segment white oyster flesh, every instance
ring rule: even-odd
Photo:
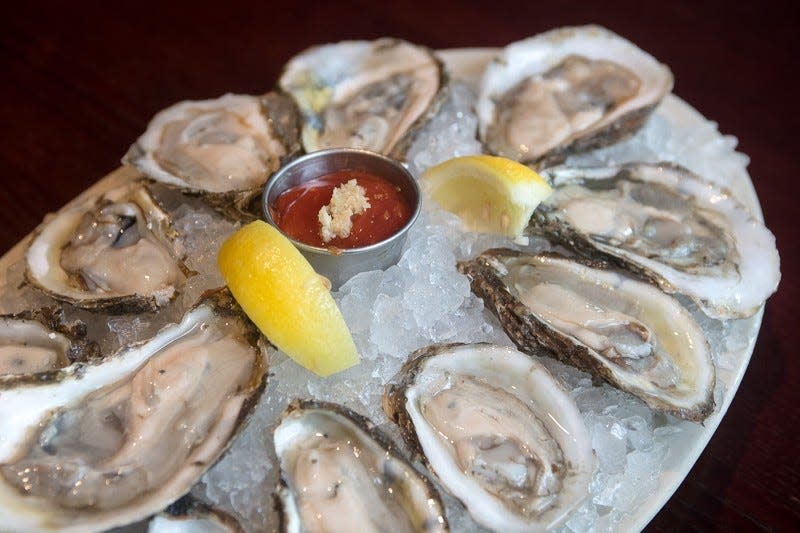
[[[2,315],[0,319],[0,376],[10,374],[31,374],[65,367],[69,364],[67,353],[70,348],[71,342],[66,336],[50,330],[42,324],[34,320],[26,320]]]
[[[674,299],[650,284],[633,279],[618,272],[590,268],[573,261],[545,255],[537,256],[521,256],[502,261],[504,280],[530,312],[549,328],[588,348],[596,364],[602,367],[615,385],[636,395],[652,406],[692,418],[703,418],[711,411],[715,374],[709,347],[702,331],[689,312]]]
[[[233,315],[219,316],[214,303],[203,303],[185,315],[181,323],[165,328],[146,343],[129,347],[97,364],[74,364],[49,379],[33,382],[8,376],[0,379],[0,510],[4,518],[3,527],[13,530],[97,531],[143,519],[183,495],[221,454],[244,415],[243,409],[261,381],[265,366],[260,348],[251,344],[252,326]]]
[[[136,181],[110,190],[78,203],[67,207],[42,224],[27,253],[27,276],[30,281],[53,297],[82,307],[99,308],[123,304],[134,310],[153,309],[168,302],[185,279],[184,268],[182,264],[183,252],[168,214],[156,204],[142,182]]]
[[[181,102],[157,113],[126,158],[140,170],[154,179],[180,188],[196,192],[220,193],[251,190],[263,185],[280,164],[280,158],[287,153],[284,142],[278,138],[264,113],[261,100],[256,96],[227,94],[215,99]]]
[[[147,533],[240,533],[244,531],[236,520],[230,515],[216,508],[211,507],[191,498],[191,496],[186,496],[171,505],[165,510],[150,519],[147,525]]]
[[[577,407],[569,396],[541,365],[529,357],[511,348],[488,345],[467,345],[455,347],[423,361],[414,380],[405,390],[405,409],[413,424],[417,439],[429,465],[444,486],[465,505],[475,521],[496,531],[534,531],[550,529],[560,524],[588,496],[588,484],[594,469],[594,458],[589,437]]]
[[[607,144],[632,133],[641,126],[647,113],[671,90],[673,79],[670,70],[651,56],[620,36],[598,26],[587,26],[553,30],[507,46],[499,57],[489,64],[483,77],[476,109],[480,126],[480,136],[490,152],[524,162],[535,162],[555,152],[573,149],[581,150]]]
[[[161,515],[157,515],[152,519],[148,525],[148,533],[235,533],[241,530],[233,528],[211,516],[206,517],[188,518],[177,518]]]
[[[386,154],[390,153],[431,107],[440,89],[441,81],[441,66],[428,49],[395,39],[381,39],[376,41],[347,41],[312,48],[293,58],[287,65],[279,81],[280,87],[294,98],[304,117],[302,132],[303,147],[309,152],[321,149],[339,147],[363,148]]]
[[[349,531],[372,532],[385,531],[410,532],[419,531],[434,532],[447,530],[442,506],[437,497],[431,496],[432,487],[408,463],[386,449],[386,444],[376,441],[360,423],[355,422],[341,407],[328,404],[324,407],[307,404],[286,414],[274,432],[275,449],[280,462],[283,485],[278,491],[282,501],[286,531]]]
[[[752,316],[776,289],[780,278],[778,254],[773,234],[726,190],[703,179],[682,168],[669,164],[632,164],[621,167],[574,169],[559,167],[545,171],[554,184],[554,191],[534,217],[537,226],[546,228],[547,233],[567,232],[585,241],[586,246],[620,261],[651,278],[666,292],[688,295],[711,317],[725,319]]]

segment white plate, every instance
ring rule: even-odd
[[[731,323],[731,330],[746,341],[727,354],[728,368],[717,368],[717,377],[725,386],[725,391],[716,411],[702,425],[679,421],[674,422],[681,428],[680,436],[671,440],[666,466],[660,477],[658,487],[636,510],[627,516],[620,526],[623,531],[640,530],[648,523],[668,500],[686,476],[713,434],[727,410],[741,381],[750,359],[761,322],[763,307],[754,317]],[[497,49],[471,48],[440,51],[439,55],[448,66],[453,76],[475,86],[479,81],[485,65],[496,53]],[[655,112],[669,124],[684,127],[702,126],[705,122],[705,118],[681,99],[670,94]],[[726,168],[725,181],[737,197],[747,205],[761,218],[760,205],[743,162],[734,168]],[[8,268],[23,256],[30,235],[0,258],[0,288],[5,284]],[[124,181],[129,178],[133,169],[120,168],[105,177],[80,196],[83,197],[98,187],[107,187],[111,182]]]

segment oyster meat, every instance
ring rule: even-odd
[[[631,135],[643,125],[652,110],[672,88],[673,78],[668,68],[630,42],[598,25],[553,30],[507,46],[485,71],[476,108],[481,139],[491,153],[542,166],[550,162],[561,160],[569,153],[580,152],[611,144]]]
[[[470,278],[472,289],[498,318],[507,334],[520,349],[529,353],[537,353],[540,346],[547,348],[560,360],[589,372],[618,388],[634,394],[652,407],[689,420],[702,421],[713,411],[715,372],[708,344],[702,331],[691,315],[677,300],[650,284],[633,278],[621,271],[615,271],[553,254],[530,255],[506,249],[493,249],[485,252],[476,258],[459,263],[459,270]]]
[[[394,445],[367,419],[339,405],[320,402],[295,400],[291,403],[274,432],[274,444],[281,468],[281,483],[276,492],[282,513],[283,530],[288,531],[353,531],[442,532],[448,530],[442,503],[431,483],[414,469],[395,449]]]
[[[61,307],[52,307],[11,315],[0,315],[0,375],[35,375],[64,368],[79,360],[85,362],[100,357],[99,346],[86,338],[86,325],[80,321],[67,322]]]
[[[100,310],[112,313],[124,312],[153,311],[169,302],[184,282],[188,271],[183,263],[184,252],[168,213],[159,206],[148,191],[145,182],[136,180],[67,206],[51,218],[46,219],[38,229],[26,255],[26,278],[32,284],[54,298],[90,310]]]
[[[709,316],[720,319],[741,318],[753,315],[776,289],[780,278],[778,254],[773,234],[725,189],[706,181],[683,168],[670,163],[649,164],[632,163],[618,167],[580,168],[556,167],[543,172],[552,182],[554,192],[534,213],[529,230],[543,234],[587,256],[607,259],[657,283],[665,292],[687,295]]]
[[[226,289],[209,294],[177,324],[164,328],[148,341],[127,347],[97,363],[77,363],[34,380],[14,375],[0,377],[0,509],[4,529],[15,531],[44,530],[97,531],[141,520],[180,498],[221,455],[231,438],[246,418],[264,387],[266,366],[261,336],[236,305]]]
[[[381,153],[402,157],[416,130],[434,113],[441,101],[443,82],[443,68],[430,50],[401,40],[384,38],[374,41],[349,41],[313,47],[295,57],[287,64],[279,82],[281,89],[292,95],[303,115],[302,142],[307,152],[336,147],[362,148]]]
[[[242,527],[234,517],[218,509],[209,506],[195,499],[191,495],[187,495],[170,505],[163,511],[152,518],[148,523],[148,533],[244,533]]]
[[[579,411],[569,395],[537,361],[511,348],[486,344],[433,346],[416,351],[386,390],[383,404],[388,417],[401,426],[405,437],[446,488],[464,504],[475,521],[496,531],[541,531],[559,526],[588,494],[588,485],[595,467],[591,442]]]
[[[275,93],[269,93],[262,97],[227,94],[216,99],[180,102],[160,112],[153,118],[145,132],[131,148],[123,159],[123,163],[130,163],[153,179],[188,193],[201,195],[211,205],[232,218],[240,218],[248,212],[249,204],[260,192],[269,177],[278,169],[282,161],[297,153],[299,132],[297,110],[289,97]]]

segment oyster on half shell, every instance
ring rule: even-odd
[[[406,440],[435,474],[445,488],[462,502],[476,522],[497,531],[542,531],[559,526],[586,497],[595,462],[590,439],[575,403],[541,364],[512,348],[485,344],[428,346],[415,352],[386,389],[383,404],[387,416],[399,424]]]
[[[367,419],[337,404],[296,399],[291,403],[274,432],[274,442],[281,469],[281,483],[276,492],[282,515],[283,530],[289,532],[312,531],[356,531],[443,532],[448,530],[443,507],[438,494],[430,482],[396,451],[395,446]]]
[[[611,144],[635,133],[644,123],[654,108],[672,88],[673,76],[668,68],[627,40],[598,25],[557,29],[508,45],[499,57],[490,63],[484,74],[476,107],[481,139],[491,153],[540,166],[564,159],[568,153],[580,152]]]
[[[144,180],[135,180],[66,206],[52,217],[46,218],[36,233],[26,255],[26,280],[53,298],[82,308],[112,313],[153,311],[169,302],[183,284],[189,271],[183,262],[185,253],[169,215],[151,196]]]
[[[714,410],[715,371],[707,341],[701,329],[690,314],[677,300],[650,284],[631,277],[626,272],[609,270],[600,262],[594,265],[553,254],[528,255],[508,249],[492,249],[471,260],[460,262],[457,268],[469,277],[472,289],[498,318],[504,330],[520,349],[529,353],[538,353],[541,346],[549,349],[556,358],[600,377],[615,387],[633,394],[652,407],[689,420],[702,421]]]
[[[229,514],[195,499],[190,494],[185,496],[168,506],[165,510],[154,516],[148,522],[147,533],[244,533],[244,530],[236,519]]]
[[[741,318],[753,315],[776,289],[780,278],[778,254],[773,234],[725,189],[706,181],[682,167],[669,163],[632,163],[617,167],[573,168],[555,167],[542,172],[553,184],[553,193],[534,212],[528,231],[543,234],[586,256],[609,260],[654,282],[665,292],[687,295],[709,316],[720,319]]]
[[[303,115],[302,142],[307,152],[336,147],[362,148],[401,158],[416,131],[435,111],[440,103],[444,83],[442,65],[429,49],[400,40],[385,38],[374,41],[349,41],[313,47],[296,56],[287,64],[279,82],[281,89],[292,95]]]
[[[207,295],[176,324],[166,327],[146,342],[128,346],[96,363],[76,363],[58,371],[43,374],[32,380],[25,376],[0,376],[0,514],[4,531],[98,531],[142,520],[183,496],[208,468],[219,458],[263,391],[266,368],[263,338],[224,289]]]
[[[68,322],[65,318],[63,309],[59,307],[50,307],[32,311],[27,311],[13,315],[0,315],[0,375],[35,375],[43,372],[56,371],[77,361],[86,362],[100,358],[99,348],[95,342],[86,338],[86,324],[77,320]]]
[[[147,129],[123,158],[123,163],[131,164],[151,178],[188,194],[200,195],[210,205],[230,218],[237,219],[250,216],[250,204],[260,193],[269,177],[278,169],[282,162],[295,154],[299,149],[299,131],[297,109],[289,97],[276,93],[268,93],[262,97],[228,94],[215,99],[180,102],[156,114]]]

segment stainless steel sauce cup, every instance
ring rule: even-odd
[[[263,192],[262,207],[265,220],[284,234],[302,253],[318,273],[328,278],[335,290],[358,272],[384,269],[394,264],[399,260],[408,231],[419,215],[421,204],[421,194],[416,179],[398,162],[383,155],[360,149],[337,148],[313,152],[297,159],[283,167],[268,181]],[[396,185],[411,207],[411,216],[405,225],[396,233],[386,239],[371,245],[354,248],[332,250],[302,243],[285,234],[272,218],[270,208],[281,193],[304,182],[332,173],[346,170],[367,172],[381,177]]]

